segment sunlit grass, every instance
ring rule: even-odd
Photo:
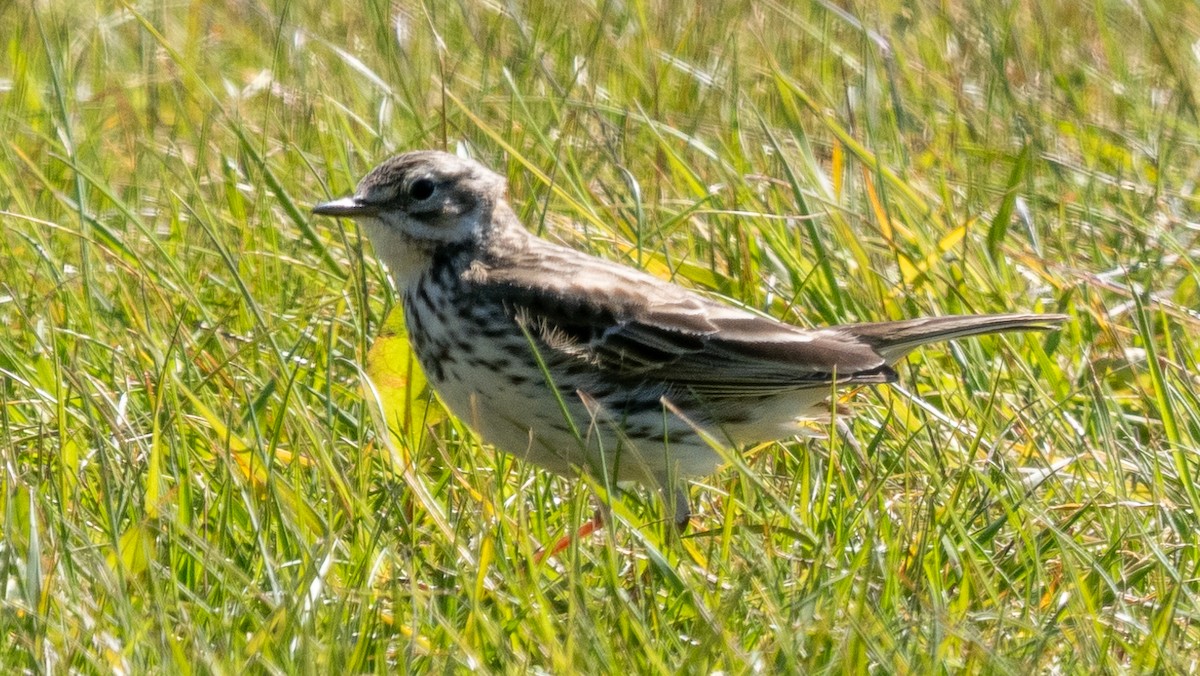
[[[24,671],[171,672],[452,670],[634,672],[1194,671],[1200,658],[1197,589],[1200,457],[1197,72],[1200,13],[1193,5],[894,2],[842,9],[831,4],[441,4],[227,3],[107,5],[49,1],[1,7],[0,138],[0,520],[0,665]],[[676,538],[654,494],[617,496],[609,528],[543,565],[533,554],[591,516],[597,491],[496,455],[428,401],[397,342],[371,348],[393,305],[383,272],[352,225],[309,218],[311,203],[342,193],[389,153],[426,146],[470,153],[509,177],[511,200],[526,225],[546,236],[804,325],[1010,309],[1069,313],[1061,334],[991,338],[923,350],[901,365],[902,387],[853,396],[853,415],[807,439],[753,448],[691,489],[698,513],[686,538]],[[390,437],[383,420],[407,423]]]

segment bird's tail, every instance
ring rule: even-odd
[[[1057,329],[1068,317],[1060,314],[1045,314],[1020,313],[1012,314],[947,316],[887,322],[867,323],[846,325],[838,328],[870,344],[890,365],[914,349],[925,344],[985,334],[1024,331],[1041,331]]]

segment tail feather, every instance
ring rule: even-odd
[[[900,359],[914,349],[925,344],[993,333],[1028,331],[1044,331],[1056,329],[1069,317],[1057,314],[1016,313],[1018,314],[971,315],[932,317],[889,322],[866,323],[846,325],[838,328],[870,345],[890,364]]]

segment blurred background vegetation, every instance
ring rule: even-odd
[[[33,0],[0,5],[0,473],[0,665],[25,672],[355,672],[434,669],[539,672],[1195,672],[1199,651],[1200,294],[1197,84],[1200,80],[1200,8],[1189,2],[640,2],[326,2],[246,0],[182,3]],[[922,351],[904,364],[901,388],[857,394],[853,416],[806,439],[747,450],[725,471],[692,488],[699,511],[686,538],[673,536],[652,494],[620,496],[606,532],[541,565],[532,554],[591,515],[593,491],[494,454],[431,403],[408,357],[384,274],[351,224],[310,218],[312,203],[350,191],[358,178],[389,154],[421,147],[467,153],[508,176],[512,203],[529,226],[546,236],[804,325],[1015,309],[1072,314],[1060,335],[995,338]]]

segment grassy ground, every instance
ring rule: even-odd
[[[86,3],[49,0],[0,4],[0,319],[0,666],[32,672],[353,672],[421,669],[556,672],[1193,672],[1200,668],[1200,488],[1199,148],[1200,12],[1193,3],[888,2],[814,5],[659,2],[401,4],[380,0],[349,9],[330,2]],[[1027,310],[1068,312],[1073,319],[1060,335],[994,338],[924,350],[903,364],[903,387],[858,394],[844,432],[756,448],[692,489],[698,513],[688,538],[673,537],[653,496],[636,493],[618,501],[612,527],[549,564],[534,564],[533,552],[590,516],[593,492],[494,454],[424,399],[397,335],[370,349],[393,304],[382,272],[352,225],[309,217],[313,202],[344,193],[374,164],[397,150],[428,147],[466,151],[509,176],[512,200],[527,224],[548,236],[807,325],[943,313]],[[364,393],[364,367],[372,371],[390,415],[412,419],[389,441]]]

